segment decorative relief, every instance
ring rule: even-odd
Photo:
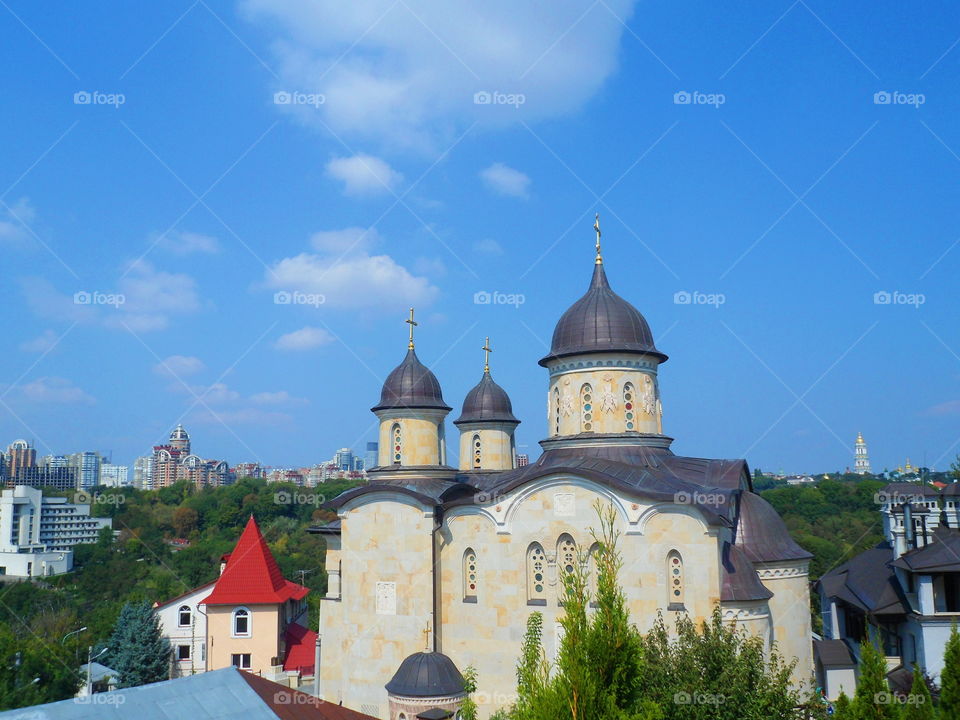
[[[650,415],[654,415],[657,409],[656,398],[656,393],[654,384],[649,375],[645,375],[640,393],[639,403],[642,411]]]
[[[769,611],[766,605],[749,608],[745,607],[734,608],[728,607],[723,608],[722,614],[725,621],[735,621],[754,620],[769,617]]]
[[[376,582],[376,614],[381,615],[396,615],[396,582]]]
[[[574,400],[569,387],[571,381],[567,380],[564,383],[564,387],[560,402],[561,414],[564,416],[570,416],[574,409]]]
[[[608,382],[603,385],[600,396],[601,402],[601,410],[607,413],[611,413],[615,411],[617,407],[617,399],[613,391],[611,383]]]
[[[807,576],[808,572],[806,565],[800,565],[789,567],[775,567],[757,568],[757,572],[760,579],[777,579]]]
[[[575,495],[572,493],[556,493],[554,496],[554,513],[556,517],[571,517],[575,516]]]

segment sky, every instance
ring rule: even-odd
[[[545,435],[546,371],[538,366],[560,314],[586,290],[594,265],[594,214],[599,212],[606,269],[612,287],[645,315],[668,362],[660,369],[665,429],[679,455],[747,459],[754,468],[792,472],[834,471],[852,465],[855,434],[863,432],[876,470],[911,462],[944,470],[960,450],[960,333],[955,286],[960,255],[960,6],[953,2],[651,2],[570,0],[524,3],[423,0],[86,3],[0,1],[0,250],[5,290],[0,312],[5,347],[0,356],[0,444],[26,437],[42,454],[98,450],[127,465],[184,423],[200,456],[283,467],[313,464],[377,438],[373,407],[384,378],[406,353],[408,307],[416,306],[418,357],[436,372],[455,419],[465,394],[482,376],[484,337],[491,336],[493,376],[513,397],[519,450],[535,457]],[[448,454],[456,460],[455,427],[448,425]]]

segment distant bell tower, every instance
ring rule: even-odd
[[[854,472],[861,475],[871,473],[871,468],[866,443],[861,433],[858,433],[855,443],[855,459]]]

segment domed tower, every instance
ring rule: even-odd
[[[488,337],[483,347],[485,354],[484,373],[479,383],[467,393],[460,417],[454,421],[460,432],[459,470],[464,471],[500,471],[513,469],[516,464],[514,432],[520,421],[512,414],[512,404],[505,390],[494,382],[490,373],[489,360],[490,346]]]
[[[414,311],[411,307],[410,317],[406,322],[410,324],[410,337],[406,358],[388,376],[382,388],[380,401],[372,410],[380,421],[378,465],[371,474],[390,472],[390,477],[402,477],[409,468],[411,476],[450,476],[456,472],[446,465],[445,430],[444,421],[451,408],[444,402],[440,385],[436,377],[417,357],[413,340]]]
[[[178,424],[175,429],[171,432],[169,443],[172,448],[180,450],[183,455],[190,455],[190,439],[189,435],[182,425]]]
[[[414,720],[419,717],[431,717],[442,718],[455,716],[466,696],[464,689],[464,678],[452,660],[442,653],[428,651],[415,653],[404,660],[393,677],[385,686],[388,693],[389,713],[390,720]]]
[[[597,235],[594,271],[588,291],[564,313],[554,330],[550,352],[538,362],[550,372],[548,403],[549,438],[541,444],[546,448],[583,444],[607,443],[645,445],[668,447],[672,440],[662,435],[662,408],[657,378],[659,367],[668,357],[657,349],[648,323],[639,311],[612,290],[606,276],[600,246],[599,219],[593,227]]]

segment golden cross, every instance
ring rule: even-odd
[[[428,652],[431,649],[430,644],[431,624],[428,619],[425,630],[423,631],[425,636],[425,648]]]
[[[485,361],[484,372],[489,372],[489,355],[492,350],[489,341],[489,337],[485,337],[485,343],[481,349],[485,351]]]
[[[595,264],[602,264],[601,245],[601,232],[599,224],[599,213],[596,213],[593,228],[596,233],[596,257]]]
[[[420,324],[414,320],[414,308],[411,307],[409,311],[410,315],[408,319],[404,321],[410,325],[409,332],[409,338],[408,349],[414,349],[414,327]]]

